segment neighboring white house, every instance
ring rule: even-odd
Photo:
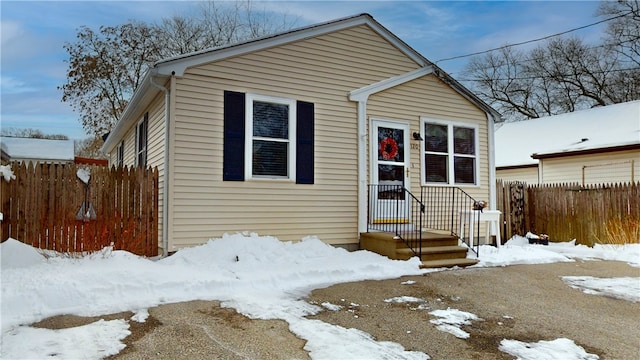
[[[2,150],[2,161],[35,162],[59,163],[74,162],[74,140],[57,140],[33,138],[0,137],[0,146]]]
[[[506,181],[522,181],[535,184],[542,184],[576,182],[583,185],[590,184],[640,181],[640,101],[629,102],[523,121],[504,123],[495,131],[496,177]]]

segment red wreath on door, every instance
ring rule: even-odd
[[[380,151],[384,160],[390,160],[395,158],[398,153],[398,145],[396,141],[392,138],[388,137],[381,141],[380,146]]]

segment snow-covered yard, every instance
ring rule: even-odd
[[[303,300],[312,290],[340,283],[374,279],[390,279],[437,270],[420,270],[417,257],[406,261],[394,261],[367,251],[348,252],[331,246],[311,237],[295,243],[252,234],[237,234],[210,240],[206,245],[179,251],[171,257],[154,261],[123,252],[108,249],[80,258],[72,258],[48,253],[47,259],[39,251],[12,239],[0,244],[1,266],[1,317],[2,338],[1,357],[14,359],[55,357],[99,359],[120,352],[124,347],[123,339],[130,333],[128,322],[123,320],[99,321],[85,326],[61,330],[35,329],[28,324],[56,315],[69,314],[92,316],[131,310],[136,314],[130,321],[145,321],[148,308],[161,304],[195,300],[219,300],[223,306],[233,308],[251,318],[285,320],[294,334],[307,341],[305,348],[313,359],[358,358],[429,359],[429,354],[407,351],[398,343],[379,342],[358,329],[347,329],[304,317],[322,311],[335,311],[336,304],[313,305]],[[488,267],[599,259],[623,261],[640,268],[640,245],[584,247],[571,242],[545,246],[528,244],[527,238],[515,237],[502,247],[481,246],[479,267]],[[598,359],[569,339],[560,338],[553,341],[526,343],[508,339],[502,341],[499,349],[518,358],[555,358],[561,354],[566,359]],[[634,302],[640,301],[640,278],[601,278],[564,276],[563,280],[568,286],[580,288],[587,294],[604,295]],[[459,326],[475,319],[477,315],[454,309],[434,311],[432,325],[464,339],[465,333]],[[420,299],[407,297],[388,298],[388,302],[414,302],[420,307]]]

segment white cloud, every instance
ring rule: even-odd
[[[0,76],[0,91],[3,95],[12,94],[17,94],[29,92],[37,90],[35,88],[30,86],[23,81],[19,79],[8,76]]]
[[[4,20],[0,22],[1,35],[0,33],[0,46],[4,47],[9,45],[12,41],[20,36],[24,31],[24,30],[20,23],[15,21],[10,21],[12,20],[6,21]]]

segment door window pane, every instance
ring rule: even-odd
[[[400,129],[396,129],[380,127],[378,129],[378,160],[382,161],[399,162],[404,162],[404,131]]]
[[[384,161],[403,162],[404,160],[404,131],[400,129],[394,129],[382,127],[378,127],[378,160]]]
[[[388,165],[384,165],[378,164],[378,199],[397,199],[404,200],[404,166]]]

